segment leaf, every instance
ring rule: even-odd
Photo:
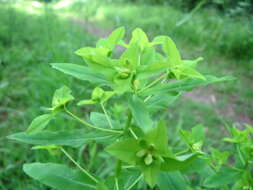
[[[108,81],[102,75],[98,73],[93,71],[89,68],[88,67],[75,64],[65,63],[51,63],[52,67],[64,73],[72,76],[81,80],[90,81],[88,82],[94,83],[108,85],[110,85]]]
[[[43,131],[33,134],[28,134],[24,132],[18,133],[8,136],[9,139],[15,140],[24,143],[38,145],[62,145],[75,147],[79,147],[86,143],[90,141],[95,140],[99,142],[110,142],[110,140],[114,140],[117,135],[110,133],[98,131],[94,131],[88,132],[85,130],[81,129],[77,130],[63,130],[55,132],[51,131]]]
[[[178,92],[187,91],[199,86],[202,86],[218,82],[230,81],[235,79],[234,77],[228,76],[223,77],[219,78],[214,76],[209,75],[204,77],[206,77],[206,80],[196,79],[190,79],[182,80],[174,82],[165,83],[157,85],[152,88],[147,89],[142,92],[141,95],[147,96],[151,95],[166,94],[164,93],[174,92]]]
[[[25,131],[29,134],[36,133],[42,131],[48,124],[53,117],[53,115],[51,114],[43,114],[45,115],[41,115],[35,118],[29,126],[27,130]]]
[[[55,91],[52,102],[52,108],[55,109],[73,100],[74,100],[74,98],[71,94],[71,90],[66,86],[64,86],[60,88]]]
[[[108,40],[108,45],[106,45],[110,48],[109,49],[113,50],[118,43],[119,45],[119,43],[123,38],[125,33],[125,29],[124,27],[120,27],[116,29],[109,35]]]
[[[109,189],[105,184],[101,183],[99,183],[98,185],[97,183],[96,190],[109,190]]]
[[[160,190],[186,190],[187,188],[187,183],[184,178],[180,172],[161,172],[158,179],[158,186]]]
[[[160,171],[160,166],[159,162],[153,162],[151,165],[147,166],[141,167],[141,169],[143,173],[145,181],[147,182],[149,186],[154,187],[156,185],[158,176]]]
[[[141,49],[142,51],[146,45],[147,45],[149,41],[147,36],[145,32],[141,29],[139,28],[135,28],[137,29],[133,30],[132,35],[132,37],[129,44],[131,45],[134,44],[138,44],[138,45]]]
[[[216,188],[221,187],[227,185],[236,181],[241,177],[242,173],[241,171],[235,170],[231,168],[227,168],[223,169],[213,175],[208,177],[204,182],[204,186],[210,188]]]
[[[99,102],[97,102],[93,100],[82,100],[77,103],[78,106],[87,105],[97,104]]]
[[[136,45],[138,44],[134,44],[130,45],[128,49],[127,48],[121,56],[120,59],[121,64],[126,65],[126,67],[130,67],[132,69],[130,70],[135,69],[136,69],[136,67],[140,65],[140,60],[139,58],[140,54],[140,50],[139,46]]]
[[[166,171],[175,171],[183,169],[189,165],[190,165],[192,161],[196,158],[196,154],[189,154],[185,155],[179,156],[175,158],[171,158],[167,157],[166,159],[164,156],[164,162],[162,162],[161,166],[161,170]]]
[[[155,128],[146,134],[145,138],[144,138],[148,143],[153,145],[159,154],[159,155],[163,156],[167,156],[169,154],[168,141],[167,129],[166,128],[165,122],[161,121],[160,121],[156,127],[157,128]]]
[[[166,36],[158,36],[152,41],[156,43],[161,43],[163,47],[163,50],[166,55],[168,55],[170,63],[172,64],[170,65],[180,65],[181,63],[181,57],[179,52],[176,46],[176,45],[170,37]]]
[[[195,141],[196,142],[204,142],[205,138],[205,130],[204,126],[199,124],[199,125],[194,126],[192,129],[192,134]]]
[[[94,182],[89,179],[86,175],[78,171],[71,169],[64,165],[52,163],[34,163],[30,164],[24,164],[23,169],[26,174],[33,178],[50,187],[60,190],[92,190],[96,189]]]
[[[145,132],[146,132],[150,131],[153,127],[153,123],[149,115],[148,111],[144,102],[144,101],[135,95],[134,95],[130,98],[129,103],[129,105],[132,112],[134,118],[138,126]]]
[[[118,159],[129,164],[133,164],[134,165],[136,161],[136,154],[141,148],[139,145],[137,140],[133,139],[126,139],[114,143],[110,145],[106,148],[106,151],[113,156],[114,156]]]
[[[168,94],[162,95],[153,96],[145,102],[146,105],[148,110],[152,110],[152,112],[155,112],[159,110],[166,109],[173,103],[175,102],[173,101],[176,101],[181,94],[182,93],[178,93],[174,95],[175,94],[171,94],[167,93]]]
[[[90,121],[96,126],[102,128],[108,128],[109,126],[107,119],[105,115],[106,114],[104,114],[97,112],[91,112],[90,117]],[[119,122],[116,121],[111,119],[112,124],[115,128],[119,128],[119,124],[120,126]]]

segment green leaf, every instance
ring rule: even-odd
[[[143,173],[145,181],[147,182],[149,186],[154,187],[156,185],[158,176],[160,171],[160,163],[158,162],[153,162],[151,165],[147,166],[141,167],[141,170]]]
[[[116,29],[109,35],[108,40],[107,47],[112,50],[114,49],[117,44],[119,44],[119,43],[123,38],[125,34],[125,29],[124,27],[120,27]]]
[[[114,143],[106,148],[106,151],[113,156],[114,156],[118,159],[127,163],[135,165],[136,159],[137,159],[136,154],[141,148],[139,145],[137,140],[133,139],[126,139]]]
[[[52,163],[34,163],[30,164],[24,164],[23,169],[26,174],[35,179],[48,186],[58,190],[92,190],[96,189],[94,182],[89,179],[86,175],[78,171],[71,169],[64,165]]]
[[[90,117],[90,121],[96,126],[102,128],[106,128],[110,127],[109,125],[106,117],[105,114],[100,113],[96,112],[91,112]],[[112,124],[115,128],[119,128],[120,125],[119,122],[116,121],[111,119]]]
[[[176,45],[170,37],[166,36],[158,36],[152,41],[156,43],[161,43],[163,48],[164,53],[165,53],[169,58],[170,65],[180,65],[181,63],[181,57],[179,52],[176,46]]]
[[[168,145],[168,140],[167,129],[165,123],[166,122],[160,121],[156,127],[157,128],[155,128],[149,132],[148,132],[144,138],[148,143],[153,145],[160,156],[168,156],[168,153],[170,156]]]
[[[160,111],[158,110],[168,109],[168,105],[169,106],[177,100],[181,94],[181,93],[172,94],[166,93],[168,94],[153,96],[146,101],[145,104],[147,105],[147,109],[152,111],[153,112]]]
[[[98,185],[97,183],[96,190],[109,190],[109,189],[105,184],[101,183],[99,183]]]
[[[52,101],[52,108],[55,109],[73,100],[74,100],[74,98],[71,94],[71,90],[66,86],[64,86],[60,88],[55,91]]]
[[[88,82],[94,83],[108,85],[110,85],[108,81],[104,78],[104,76],[98,73],[93,71],[89,68],[88,67],[75,64],[65,63],[51,63],[52,67],[64,73],[72,76],[81,80],[90,81]]]
[[[163,161],[161,165],[161,170],[166,171],[174,171],[183,169],[192,163],[193,160],[197,157],[196,154],[189,154],[185,155],[179,156],[175,158],[171,158],[167,157],[168,158],[162,158],[164,159],[164,163]]]
[[[235,170],[231,168],[227,168],[223,169],[213,175],[208,177],[204,182],[204,186],[210,188],[215,188],[222,187],[229,184],[233,183],[239,179],[241,178],[242,172]]]
[[[98,102],[93,100],[82,100],[77,103],[78,106],[87,105],[98,104]]]
[[[153,123],[149,115],[148,111],[144,102],[144,101],[137,96],[135,95],[134,95],[130,98],[129,103],[129,105],[132,112],[134,118],[138,126],[145,132],[146,132],[150,131],[153,127]]]
[[[161,172],[158,179],[158,186],[160,190],[186,190],[187,188],[187,183],[184,178],[180,172]]]
[[[131,45],[134,44],[138,44],[138,45],[141,49],[142,51],[146,45],[148,45],[149,40],[148,39],[147,35],[146,34],[142,29],[138,28],[137,27],[134,31],[133,29],[132,36],[132,37],[129,44]]]
[[[174,82],[165,83],[157,85],[152,88],[147,89],[142,92],[141,94],[145,96],[154,95],[163,94],[171,92],[178,92],[187,91],[199,86],[202,86],[218,82],[230,81],[235,79],[234,77],[228,76],[223,77],[219,78],[214,76],[207,75],[209,76],[205,76],[206,78],[206,80],[196,79],[190,79],[182,80]]]
[[[63,145],[75,147],[79,147],[86,143],[90,141],[95,140],[99,142],[108,142],[108,143],[112,140],[114,140],[117,135],[110,133],[98,131],[94,131],[88,132],[85,130],[81,129],[79,130],[63,130],[55,132],[51,131],[43,131],[33,134],[28,134],[24,132],[18,133],[8,136],[9,139],[15,140],[24,143],[38,145]]]
[[[35,118],[29,126],[27,130],[25,131],[29,134],[36,133],[42,131],[48,124],[53,117],[53,115],[51,114],[43,114],[45,115],[41,115]]]
[[[129,68],[129,66],[131,70],[136,69],[136,67],[140,65],[140,60],[139,58],[140,54],[140,50],[139,46],[136,45],[138,44],[133,44],[131,45],[130,45],[128,49],[124,51],[125,52],[121,55],[120,60],[121,64],[125,65],[124,66]]]

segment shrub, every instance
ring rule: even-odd
[[[150,188],[169,189],[202,189],[200,187],[228,189],[252,189],[252,177],[251,172],[253,147],[251,136],[253,132],[252,128],[246,124],[244,131],[227,127],[232,136],[223,140],[234,144],[236,154],[231,154],[214,149],[209,153],[205,152],[203,148],[205,133],[204,127],[200,125],[193,127],[191,131],[181,130],[179,136],[185,144],[174,147],[168,143],[167,129],[165,119],[156,113],[163,111],[184,92],[199,86],[234,79],[228,76],[219,78],[209,75],[203,75],[196,70],[196,64],[203,59],[199,58],[192,60],[182,60],[173,40],[166,36],[157,36],[150,42],[145,33],[139,27],[132,32],[132,37],[129,43],[124,42],[124,28],[120,27],[111,33],[109,37],[101,39],[96,43],[96,47],[87,47],[77,50],[76,54],[82,57],[87,65],[81,65],[66,63],[53,63],[52,67],[64,73],[96,85],[89,99],[80,100],[76,105],[86,107],[91,106],[98,111],[89,113],[89,121],[83,119],[70,111],[69,106],[74,100],[71,90],[66,85],[56,90],[52,100],[52,104],[47,113],[39,116],[33,120],[26,131],[9,136],[9,138],[22,142],[35,145],[32,149],[45,149],[56,156],[60,151],[75,165],[78,170],[73,169],[65,165],[57,163],[42,163],[38,162],[25,164],[23,168],[26,174],[48,186],[61,190],[90,189],[104,190],[115,189],[145,189],[147,183]],[[58,130],[50,128],[49,124],[53,118],[60,117],[62,112],[66,114],[87,128],[80,128],[76,129],[71,126]],[[85,169],[64,147],[78,148],[90,144],[88,165]],[[194,173],[199,175],[197,186],[190,182],[191,176]],[[124,50],[119,57],[119,45]],[[96,170],[92,172],[91,168],[96,162]],[[188,180],[183,176],[189,176]],[[232,157],[234,162],[229,161]]]

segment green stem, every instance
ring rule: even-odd
[[[128,112],[128,116],[125,127],[124,131],[126,132],[128,129],[132,135],[133,135],[135,139],[139,139],[138,138],[137,136],[131,128],[132,114],[130,110]]]
[[[105,115],[107,120],[110,127],[113,128],[113,126],[111,122],[111,120],[108,114],[107,113],[107,112],[102,102],[101,104],[100,104]]]
[[[137,183],[142,177],[142,173],[131,185],[126,189],[129,190],[134,187]]]
[[[115,178],[115,182],[116,190],[119,190],[118,178],[116,176]]]
[[[157,83],[162,79],[167,76],[167,73],[166,73],[162,75],[158,78],[143,88],[138,91],[138,93],[139,93],[151,87]]]
[[[180,155],[189,151],[189,149],[186,149],[177,153],[175,153],[176,156]]]
[[[137,136],[131,128],[129,128],[129,130],[136,140],[137,139],[139,138]]]
[[[113,133],[117,133],[121,134],[122,132],[123,131],[119,131],[107,129],[97,127],[79,118],[79,117],[72,113],[68,110],[67,109],[65,106],[64,108],[66,112],[67,113],[78,121],[84,125],[89,127],[95,129],[102,131]]]
[[[71,156],[64,148],[61,148],[61,150],[74,164],[85,174],[96,183],[98,183],[98,180],[94,177],[87,171],[82,167],[81,168],[80,164],[77,163]]]

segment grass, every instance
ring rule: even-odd
[[[12,189],[19,190],[28,189],[26,190],[34,189],[38,190],[46,188],[38,183],[26,177],[21,168],[23,163],[39,160],[53,160],[54,158],[47,154],[42,154],[35,151],[31,151],[30,147],[7,141],[4,137],[14,132],[23,131],[29,124],[33,118],[43,113],[43,107],[49,107],[51,103],[51,98],[55,90],[65,84],[75,89],[75,96],[82,96],[86,94],[85,90],[83,87],[84,83],[77,81],[54,70],[50,67],[49,63],[56,62],[61,62],[82,63],[82,60],[73,54],[75,50],[83,46],[90,45],[93,41],[93,37],[91,37],[79,26],[66,19],[61,18],[48,6],[41,7],[36,13],[27,12],[20,8],[13,8],[13,5],[7,4],[0,6],[0,47],[1,51],[0,62],[0,150],[0,190]],[[64,118],[53,121],[53,126],[73,126],[72,121],[67,122]]]
[[[118,26],[125,25],[128,31],[136,27],[140,27],[147,31],[150,37],[157,35],[169,35],[174,39],[183,53],[183,57],[192,59],[201,56],[205,57],[205,62],[200,65],[200,71],[221,75],[232,74],[239,79],[234,82],[215,85],[208,88],[201,88],[181,99],[168,109],[167,117],[170,122],[171,131],[180,127],[189,129],[196,124],[201,123],[208,127],[208,133],[209,139],[220,139],[226,134],[221,120],[227,120],[231,122],[244,122],[253,120],[250,115],[253,111],[253,97],[251,85],[253,75],[251,53],[253,48],[252,27],[248,18],[231,18],[220,15],[214,10],[199,11],[191,17],[187,14],[171,7],[124,4],[104,4],[99,1],[92,1],[92,5],[88,8],[82,4],[75,4],[71,7],[53,9],[57,4],[50,5],[38,4],[38,7],[31,6],[31,2],[27,1],[15,4],[5,3],[0,4],[0,51],[4,53],[0,54],[0,190],[7,190],[11,189],[20,190],[44,190],[48,188],[25,176],[21,167],[24,162],[41,161],[63,162],[62,155],[51,156],[45,152],[31,151],[29,146],[21,145],[6,140],[5,136],[25,129],[33,118],[43,113],[45,107],[49,107],[54,90],[65,84],[73,88],[75,97],[84,97],[92,88],[85,83],[66,76],[50,68],[49,63],[58,62],[83,63],[73,52],[80,47],[94,44],[96,38],[84,30],[85,24],[73,22],[73,18],[83,19],[87,20],[103,30],[110,30]],[[75,127],[76,123],[70,121],[63,115],[62,119],[54,119],[51,129],[55,126],[66,126]],[[209,140],[208,144],[218,146],[222,144],[215,140]],[[176,26],[178,22],[189,17],[187,21],[180,26]],[[83,159],[81,155],[79,151],[79,160]],[[105,155],[99,157],[104,160]],[[112,165],[108,159],[108,165]],[[88,164],[85,159],[83,163]]]

